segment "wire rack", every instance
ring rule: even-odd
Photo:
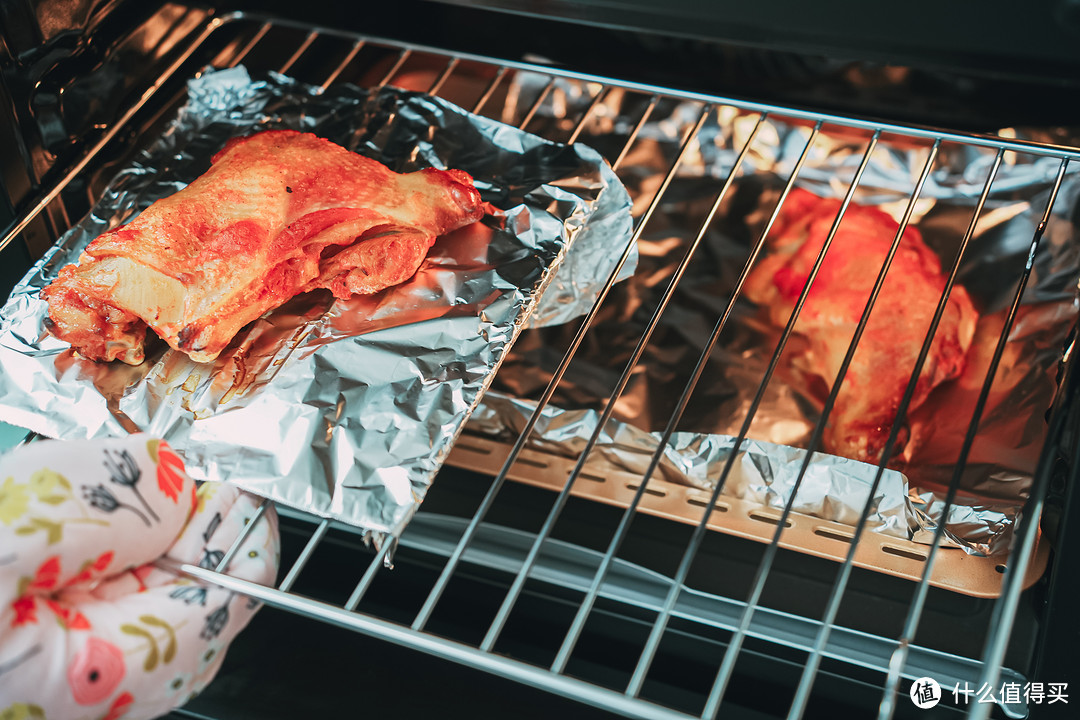
[[[655,475],[664,446],[675,430],[756,258],[816,139],[837,128],[864,133],[867,147],[811,274],[814,278],[876,146],[897,141],[924,143],[930,152],[907,203],[897,234],[809,444],[814,450],[902,235],[940,151],[953,144],[982,149],[993,159],[919,356],[883,457],[889,457],[968,246],[1002,163],[1012,153],[1048,156],[1061,161],[1025,268],[1017,268],[1018,286],[966,434],[945,503],[951,505],[1045,227],[1070,162],[1080,157],[1077,149],[835,116],[586,75],[533,63],[506,61],[381,40],[269,18],[241,14],[208,18],[183,42],[160,77],[98,137],[87,142],[86,152],[37,199],[0,243],[1,250],[134,127],[149,128],[168,116],[184,96],[178,83],[207,64],[279,71],[325,87],[344,81],[378,85],[404,83],[527,130],[562,82],[587,95],[584,111],[557,124],[552,141],[575,142],[588,134],[609,93],[640,95],[642,114],[604,154],[618,173],[639,140],[639,131],[671,101],[696,104],[696,114],[675,156],[647,196],[635,203],[634,234],[618,252],[618,265],[590,312],[583,318],[530,419],[513,443],[502,444],[464,437],[450,463],[487,472],[487,488],[471,516],[456,518],[421,511],[400,538],[400,547],[418,549],[439,559],[441,567],[413,617],[387,619],[366,610],[365,597],[386,570],[392,542],[374,551],[355,540],[356,583],[346,600],[338,601],[298,594],[293,588],[329,533],[350,533],[330,521],[277,508],[307,528],[307,540],[275,588],[256,585],[228,575],[229,562],[244,540],[240,536],[214,569],[179,564],[174,570],[255,597],[268,605],[455,661],[630,717],[647,718],[716,717],[749,642],[794,651],[800,665],[786,716],[803,717],[824,661],[872,671],[879,689],[879,718],[891,718],[907,682],[929,675],[943,684],[995,685],[1026,678],[1002,665],[1021,592],[1044,567],[1037,527],[1050,471],[1042,465],[1006,568],[991,566],[989,596],[997,597],[981,657],[967,657],[917,645],[916,636],[932,584],[945,587],[958,571],[939,549],[940,527],[931,545],[883,558],[879,540],[863,532],[872,508],[867,505],[853,528],[807,520],[788,506],[753,518],[753,508],[734,507],[719,495],[732,464],[723,467],[713,493],[669,487]],[[586,463],[681,279],[732,186],[765,118],[809,124],[809,139],[747,261],[664,430],[661,444],[644,475],[624,478],[617,492],[589,490]],[[696,143],[702,125],[728,108],[758,115],[757,125],[744,144],[600,414],[598,427],[577,460],[555,461],[528,448],[529,437],[591,328],[615,281]],[[664,639],[675,623],[722,630],[724,639],[703,705],[694,712],[672,708],[649,696],[647,683]],[[608,686],[572,675],[574,653],[599,602],[632,605],[647,618],[647,633],[624,685]],[[574,615],[549,662],[539,664],[504,653],[498,644],[517,603],[535,582],[570,591]],[[852,576],[862,566],[911,578],[905,619],[897,637],[877,636],[844,626],[837,618]],[[765,586],[781,552],[812,547],[839,567],[820,617],[805,617],[775,610],[763,602]],[[765,544],[745,599],[694,591],[686,582],[702,542],[714,531],[742,534]],[[481,638],[460,639],[430,630],[450,583],[466,568],[486,568],[504,577],[503,596]],[[674,518],[691,530],[672,573],[648,571],[618,556],[639,512]],[[586,548],[554,538],[553,531],[570,498],[576,494],[618,506],[622,513],[602,548]],[[555,498],[538,528],[513,532],[488,520],[507,479],[549,487]],[[808,291],[804,289],[783,331],[736,443],[745,441],[753,415],[780,360]],[[530,106],[507,114],[510,79],[521,71],[547,78]],[[1002,702],[1000,710],[1015,718],[1026,714],[1023,704]],[[971,717],[989,717],[994,705],[973,704]],[[1059,406],[1051,419],[1052,434],[1065,420]],[[268,510],[264,502],[249,531]],[[679,509],[671,510],[672,494],[679,494]]]

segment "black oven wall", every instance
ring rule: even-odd
[[[180,37],[176,20],[187,16],[189,22],[205,17],[205,9],[193,13],[178,5],[126,2],[122,0],[74,0],[65,3],[36,0],[0,0],[0,148],[0,238],[5,238],[15,222],[37,204],[48,189],[69,170],[110,124],[117,111],[154,78],[175,47],[166,40],[170,32]],[[50,203],[17,237],[6,243],[0,239],[0,294],[5,300],[12,286],[70,223],[88,209],[84,183],[78,177],[65,191],[61,203]]]
[[[236,0],[199,4],[127,0],[77,0],[62,6],[48,0],[0,0],[0,148],[0,229],[27,212],[103,133],[119,107],[125,107],[182,49],[168,39],[182,39],[189,27],[234,10],[265,13],[382,37],[503,58],[530,58],[601,75],[830,111],[978,131],[1014,126],[1057,128],[1067,137],[1079,114],[1080,56],[1074,51],[1079,3],[1041,2],[1025,5],[1024,18],[1014,19],[1003,3],[983,4],[980,16],[941,17],[941,2],[908,2],[896,18],[875,17],[864,10],[850,14],[844,28],[813,4],[814,13],[780,12],[783,2],[743,3],[736,18],[728,6],[664,2],[662,14],[645,0],[556,2],[464,0],[415,0],[365,5],[361,12],[343,10],[339,3]],[[65,228],[88,208],[86,179],[78,175],[61,197],[0,252],[0,291],[4,294]],[[1058,599],[1050,618],[1076,618],[1069,601],[1075,597],[1075,573],[1057,572],[1049,582],[1073,589],[1048,593]],[[1047,666],[1064,665],[1074,633],[1047,633]],[[889,38],[873,32],[884,24],[890,28]],[[1063,490],[1057,503],[1067,504]]]
[[[1080,56],[1075,51],[1080,32],[1080,3],[1052,0],[1025,3],[1022,15],[1006,0],[980,4],[975,14],[969,4],[914,0],[886,13],[881,4],[852,2],[808,3],[786,0],[751,3],[713,3],[688,0],[661,3],[639,0],[414,0],[365,6],[363,13],[345,17],[334,3],[306,3],[303,8],[282,0],[224,0],[215,6],[269,13],[400,40],[506,58],[529,56],[595,74],[814,109],[981,132],[1019,126],[1073,125],[1080,109]]]
[[[1074,50],[1080,31],[1080,3],[1049,0],[1026,4],[1022,15],[997,0],[975,14],[928,0],[917,0],[884,18],[880,10],[847,11],[843,2],[810,5],[779,0],[761,3],[703,3],[681,0],[661,6],[642,0],[557,2],[529,0],[414,0],[366,4],[360,12],[345,11],[335,2],[292,3],[281,0],[214,0],[192,3],[122,0],[0,0],[0,141],[12,150],[0,156],[0,228],[32,206],[38,189],[73,163],[114,115],[154,79],[179,49],[167,40],[195,22],[234,11],[263,13],[397,40],[504,58],[528,58],[595,74],[812,109],[982,132],[1008,127],[1054,128],[1070,136],[1080,110],[1080,57]],[[32,225],[24,235],[29,257],[39,256],[51,243],[52,233]]]

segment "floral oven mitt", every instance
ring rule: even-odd
[[[248,623],[258,606],[254,601],[219,587],[207,587],[152,566],[160,556],[213,569],[256,511],[256,500],[230,486],[211,482],[197,489],[177,455],[162,441],[142,434],[114,440],[33,443],[0,457],[0,720],[106,720],[155,718],[184,703],[214,678],[229,642]],[[270,511],[254,528],[227,568],[228,574],[265,585],[275,581],[279,552],[276,516]]]

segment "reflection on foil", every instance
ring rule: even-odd
[[[869,531],[926,544],[931,544],[936,526],[945,519],[943,544],[960,547],[973,554],[990,555],[1007,551],[1011,526],[1019,509],[1014,503],[988,502],[973,496],[960,497],[945,516],[944,494],[910,488],[902,472],[886,468],[875,493],[865,528]],[[794,512],[855,527],[865,505],[876,474],[876,466],[818,452],[811,460],[791,506]],[[806,450],[754,439],[744,440],[720,493],[781,510],[790,501]],[[657,467],[658,478],[712,491],[730,457],[734,436],[676,432],[671,436]],[[584,466],[588,472],[602,476],[617,470],[644,476],[663,434],[647,432],[627,423],[608,420]],[[564,410],[548,406],[544,409],[527,444],[530,449],[568,458],[580,457],[597,425],[599,413],[592,410]],[[536,404],[489,391],[469,421],[466,431],[513,442],[535,409]]]
[[[629,238],[629,198],[601,156],[588,147],[557,145],[464,111],[436,98],[386,87],[373,92],[344,85],[326,93],[275,74],[253,81],[243,68],[206,72],[189,83],[189,99],[171,126],[115,178],[94,210],[58,243],[16,288],[0,316],[0,418],[50,436],[68,439],[117,435],[140,429],[164,435],[183,455],[193,478],[230,482],[290,506],[357,525],[379,541],[400,531],[417,507],[460,430],[516,336],[536,310],[539,322],[566,319],[588,309],[595,286],[606,281]],[[133,368],[120,363],[98,364],[75,357],[66,345],[42,331],[47,308],[37,293],[94,238],[205,171],[210,158],[230,137],[280,127],[308,130],[375,158],[400,172],[429,166],[461,168],[473,176],[485,200],[498,209],[476,225],[440,238],[417,274],[406,283],[374,295],[336,302],[324,291],[300,295],[246,327],[214,364],[198,364],[158,342],[147,347],[147,362]],[[549,311],[536,304],[551,283],[559,284]]]
[[[944,521],[944,531],[943,542],[952,542],[973,554],[988,556],[1003,554],[1009,552],[1013,525],[1020,511],[1019,506],[1013,503],[982,500],[976,496],[958,496],[945,517],[945,492],[921,491],[913,489],[910,494],[910,505],[918,525],[911,537],[913,541],[928,544],[932,543],[936,527]]]
[[[1046,434],[1045,422],[1066,337],[1077,316],[1076,299],[1080,250],[1073,219],[1080,204],[1080,178],[1072,164],[1047,227],[959,487],[957,503],[946,520],[946,537],[973,554],[992,554],[1006,549]],[[908,418],[909,443],[891,465],[912,483],[889,492],[909,496],[906,518],[910,538],[925,543],[932,535],[988,365],[1060,163],[1058,159],[1007,152],[958,274],[981,316],[964,375],[939,387]],[[614,421],[654,434],[664,428],[692,370],[729,298],[738,275],[810,135],[811,125],[774,115],[767,120],[652,337],[615,408]],[[550,415],[602,408],[675,270],[757,120],[757,115],[722,106],[705,124],[639,241],[640,265],[634,279],[614,289],[551,400]],[[743,299],[736,303],[678,427],[683,432],[705,437],[738,435],[781,333],[755,305]],[[947,269],[953,263],[996,151],[944,142],[912,220]],[[806,341],[794,334],[754,416],[748,435],[752,439],[805,449],[829,388],[799,367]],[[639,213],[647,204],[701,110],[700,103],[663,100],[619,169]],[[930,151],[930,142],[885,134],[873,154],[854,200],[900,216]],[[524,332],[494,382],[496,391],[529,401],[539,398],[577,328],[547,328]],[[870,133],[824,125],[796,184],[824,197],[843,197],[866,148]],[[642,115],[646,98],[610,92],[581,138],[600,146],[603,134],[626,135]],[[534,123],[560,122],[559,113],[580,113],[590,97],[569,80],[558,80]],[[527,107],[549,79],[519,74],[516,96]],[[841,477],[821,500],[845,507],[861,502]],[[538,428],[538,443],[561,455],[576,447],[567,437],[555,444]],[[582,447],[592,428],[576,441]]]
[[[819,453],[812,458],[793,505],[794,511],[854,526],[869,494],[876,468],[853,460]],[[743,441],[721,493],[775,508],[783,508],[793,493],[795,480],[806,454],[804,450],[757,440]],[[692,433],[673,433],[656,469],[664,480],[713,490],[734,448],[735,437]],[[608,421],[585,465],[589,472],[603,476],[612,469],[643,475],[647,470],[662,434],[646,432],[627,423]],[[595,429],[600,414],[592,410],[564,411],[548,406],[528,444],[531,449],[572,458],[580,455]],[[866,526],[873,531],[908,540],[919,527],[919,519],[909,510],[905,479],[899,472],[886,470],[873,500],[874,510]],[[513,441],[534,410],[536,404],[489,392],[468,423],[468,431]]]

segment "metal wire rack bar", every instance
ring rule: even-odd
[[[353,45],[349,52],[334,70],[321,85],[324,90],[328,88],[340,75],[358,54],[365,45],[365,41],[359,38]]]
[[[655,657],[677,595],[677,586],[681,586],[687,576],[706,531],[708,517],[734,466],[738,451],[748,434],[754,417],[770,381],[775,371],[817,274],[824,260],[879,138],[880,134],[874,133],[825,240],[792,311],[790,318],[779,339],[719,478],[715,481],[715,486],[701,521],[696,527],[680,563],[675,583],[664,608],[654,624],[644,651],[640,658],[626,693],[636,696],[640,693],[649,669]],[[821,126],[819,121],[799,160],[804,160],[812,148]],[[788,182],[791,187],[802,164],[796,166]],[[785,196],[777,205],[777,213],[781,207]]]
[[[910,220],[916,204],[937,157],[940,146],[940,141],[934,143],[908,201],[897,231],[877,277],[834,382],[815,427],[789,497],[777,522],[776,530],[758,567],[744,613],[724,655],[721,666],[701,717],[712,718],[718,711],[725,692],[733,674],[739,653],[760,600],[779,547],[779,542],[814,453],[822,439],[826,422],[834,405],[847,372]],[[857,532],[853,537],[853,545],[858,542],[860,536]]]
[[[884,472],[886,463],[893,450],[923,367],[929,354],[933,339],[944,312],[962,260],[1000,167],[1004,151],[998,150],[966,232],[958,250],[956,258],[916,361],[908,385],[897,409],[897,415],[882,453],[882,457],[855,530],[856,538],[864,531],[873,503],[873,498]],[[788,716],[790,720],[802,717],[809,699],[813,682],[822,658],[821,651],[826,644],[831,627],[835,621],[851,572],[855,548],[852,543],[833,588],[817,640],[803,670]]]
[[[280,68],[278,72],[287,73],[293,66],[311,46],[319,35],[319,31],[313,29],[309,31],[303,42],[299,46]]]
[[[626,535],[635,509],[646,491],[646,487],[652,472],[651,468],[637,488],[631,508],[625,511],[591,584],[576,613],[551,668],[555,672],[563,672],[578,640],[616,553]],[[756,138],[768,115],[761,115],[743,146],[691,246],[680,265],[650,323],[650,328],[663,311],[697,246],[704,237]],[[566,482],[566,492],[584,467],[586,457],[606,423],[617,396],[614,392],[605,407],[605,413],[600,419],[586,449]],[[681,403],[675,414],[680,414],[685,404]],[[668,443],[666,438],[660,441],[660,449]],[[622,386],[616,389],[622,393]],[[759,244],[765,240],[763,235]],[[709,355],[708,349],[703,355]],[[635,356],[640,354],[636,349]],[[621,381],[620,386],[626,385]]]
[[[1035,257],[1066,171],[1068,160],[1063,159],[1061,163],[1042,218],[1034,233],[1026,263],[1000,334],[969,424],[944,501],[942,516],[947,517],[954,502],[960,483],[962,471],[965,466],[972,446],[1003,354],[1032,271]],[[926,561],[923,576],[917,586],[914,598],[909,608],[898,647],[892,662],[879,717],[883,720],[891,718],[895,711],[895,696],[898,690],[900,672],[905,661],[907,649],[914,640],[929,590],[929,581],[944,535],[945,523],[941,522],[935,529]],[[1033,522],[1025,515],[1020,522],[1028,523]]]
[[[544,86],[534,102],[529,109],[524,117],[518,125],[518,129],[525,129],[529,124],[544,102],[550,94],[555,84],[556,79],[555,76],[551,76]]]
[[[822,261],[875,146],[884,133],[931,140],[934,146],[910,200],[902,223],[832,390],[795,485],[801,482],[880,286],[941,144],[949,141],[998,151],[922,347],[883,456],[891,452],[965,252],[1006,151],[1062,158],[1062,163],[1015,300],[993,360],[961,454],[960,468],[976,433],[982,409],[1035,252],[1070,159],[1080,158],[1079,149],[839,116],[607,78],[524,62],[507,61],[309,26],[242,13],[212,19],[157,80],[16,223],[0,240],[0,251],[16,237],[117,137],[161,87],[178,73],[217,30],[243,22],[256,23],[257,29],[231,59],[236,66],[277,26],[305,29],[309,32],[278,70],[288,72],[322,35],[350,39],[352,49],[323,82],[324,89],[333,84],[369,44],[398,50],[397,58],[378,85],[389,83],[415,52],[447,58],[447,64],[428,91],[436,94],[463,61],[497,67],[494,76],[472,109],[482,111],[510,71],[528,71],[548,76],[547,82],[519,124],[523,128],[532,122],[559,79],[600,85],[569,136],[576,142],[595,110],[615,87],[644,94],[650,101],[612,164],[617,170],[662,98],[696,101],[704,105],[696,125],[684,137],[678,156],[671,164],[592,309],[587,314],[534,411],[457,542],[448,551],[446,564],[410,627],[354,612],[386,561],[392,542],[383,543],[342,608],[291,593],[291,588],[329,530],[330,520],[322,520],[276,590],[227,576],[224,569],[257,523],[263,521],[271,502],[265,501],[214,570],[171,563],[174,569],[289,610],[480,668],[632,717],[665,718],[691,717],[638,697],[671,617],[679,616],[684,582],[706,529],[706,522],[732,465],[729,460],[685,552],[627,688],[621,693],[563,675],[593,605],[602,593],[628,526],[736,301],[808,153],[825,123],[872,132],[872,137],[828,237],[779,342],[735,445],[742,441]],[[748,260],[678,403],[629,509],[624,513],[551,667],[543,668],[490,652],[545,544],[560,507],[558,499],[542,530],[537,533],[509,592],[480,648],[434,636],[423,630],[449,582],[483,526],[486,515],[634,247],[695,140],[712,107],[728,105],[759,114],[758,126],[769,115],[815,123],[810,138]],[[1018,543],[1013,552],[984,655],[984,678],[997,681],[1026,566],[1033,546],[1048,472],[1038,474]],[[737,604],[726,627],[735,632],[701,716],[712,717],[718,710],[745,637],[764,637],[756,632],[758,616],[772,616],[757,604],[796,493],[792,493],[765,553],[748,602]],[[801,718],[823,657],[839,657],[857,663],[855,652],[833,654],[834,623],[851,572],[856,545],[869,516],[869,499],[831,593],[825,616],[804,648],[810,652],[788,715]],[[886,712],[912,653],[924,660],[923,651],[911,645],[922,609],[936,550],[936,536],[899,642],[895,642],[881,712]],[[747,141],[700,232],[705,232],[752,141]],[[565,493],[583,468],[589,449],[585,450],[567,481]],[[622,388],[616,388],[596,429],[600,432]],[[872,499],[885,468],[882,460],[869,495]],[[951,482],[947,504],[954,498],[959,468]],[[683,261],[688,263],[700,234]],[[648,342],[648,330],[637,348]]]
[[[328,531],[331,523],[330,519],[323,519],[318,525],[285,577],[278,586],[278,590],[285,593],[290,590],[304,568],[310,560],[318,546]]]
[[[213,19],[204,29],[164,71],[157,79],[117,120],[61,178],[57,179],[12,226],[0,239],[0,251],[4,250],[49,204],[53,202],[72,181],[81,174],[106,146],[110,145],[120,132],[157,92],[167,82],[177,73],[202,45],[222,24],[221,20]]]
[[[389,83],[390,81],[397,73],[412,54],[412,50],[404,47],[400,52],[396,61],[377,84],[377,87],[382,87]]]
[[[266,513],[271,501],[264,498],[257,507],[255,512],[250,520],[242,529],[215,567],[216,572],[225,572],[229,564],[258,523]]]
[[[230,61],[230,67],[234,67],[247,57],[254,48],[257,47],[266,35],[272,29],[273,24],[269,22],[263,22],[256,33],[252,37],[236,54]]]
[[[344,606],[348,610],[352,611],[356,609],[373,582],[379,570],[385,565],[392,543],[387,542],[383,544],[379,551],[371,561],[363,576],[354,589]]]
[[[485,517],[507,477],[509,470],[517,458],[569,365],[603,303],[634,249],[643,229],[654,212],[681,163],[691,149],[693,141],[704,122],[706,114],[703,109],[694,127],[688,132],[678,155],[670,167],[643,216],[639,220],[636,228],[593,305],[587,313],[569,347],[530,417],[506,459],[498,476],[494,479],[461,540],[458,548],[448,562],[413,623],[413,629],[422,629],[427,622],[477,528]]]
[[[431,95],[437,95],[446,81],[452,74],[457,67],[460,61],[456,58],[450,58],[445,69],[442,72],[435,80],[429,88],[427,92]]]
[[[614,411],[616,402],[622,395],[677,287],[729,189],[764,121],[765,116],[761,116],[743,147],[725,182],[711,207],[694,240],[690,243],[627,362],[622,373],[604,405],[596,424],[571,473],[566,480],[535,539],[529,554],[518,573],[481,645],[481,649],[492,649],[521,592],[543,544],[549,536],[570,495],[572,489]],[[699,120],[699,126],[694,131],[695,136],[700,126],[714,110],[710,107],[705,107]]]
[[[508,72],[508,68],[504,66],[500,66],[497,70],[492,80],[485,91],[478,100],[474,106],[472,111],[475,115],[481,112],[494,93],[496,89]]]
[[[1018,579],[1025,572],[1030,559],[1024,552],[1029,552],[1034,545],[1045,500],[1050,474],[1045,457],[1037,470],[1028,505],[1024,509],[1024,519],[1019,538],[1009,555],[1003,593],[996,603],[991,627],[983,657],[983,672],[980,682],[994,688],[1001,675],[1001,668],[1016,612],[1016,601],[1022,586]],[[1025,284],[1030,276],[1035,253],[1045,231],[1068,161],[1064,159],[1052,193],[1048,201],[1047,209],[1037,229],[1021,280],[1021,285]],[[985,708],[977,707],[972,714],[976,720],[984,720],[990,716]],[[1061,422],[1061,408],[1055,404],[1055,411],[1050,423],[1052,428]],[[1001,343],[995,351],[995,360],[1000,360]],[[1015,305],[1010,311],[1010,322],[1016,311]]]
[[[1080,149],[1070,146],[1003,138],[998,136],[956,132],[938,128],[867,119],[708,93],[697,92],[581,72],[562,67],[554,68],[539,63],[510,60],[375,36],[364,36],[369,43],[398,47],[412,51],[454,57],[459,59],[548,75],[557,75],[561,78],[589,83],[611,84],[648,95],[658,95],[696,101],[703,104],[728,105],[756,113],[769,113],[811,122],[822,121],[831,125],[863,129],[871,133],[878,130],[885,134],[893,133],[932,141],[938,139],[989,148],[1011,150],[1030,154],[1080,159]],[[307,29],[309,25],[289,20],[270,18],[258,13],[236,12],[220,16],[221,23],[242,21],[257,22],[272,20],[281,26]],[[354,38],[356,33],[328,28],[319,28],[320,33],[332,36]]]
[[[609,86],[603,86],[601,90],[594,95],[590,103],[582,116],[582,120],[578,123],[567,140],[567,144],[572,144],[576,143],[586,126],[587,121],[601,104],[608,96],[612,88]]]
[[[273,590],[261,585],[193,565],[164,561],[161,566],[175,572],[185,574],[200,581],[211,583],[258,600],[269,606],[293,612],[401,645],[425,651],[437,657],[466,664],[544,690],[557,693],[569,698],[587,698],[595,706],[629,717],[644,720],[686,720],[691,716],[650,702],[626,697],[621,693],[564,675],[555,675],[542,668],[439,637],[371,616],[353,612],[319,601]]]

